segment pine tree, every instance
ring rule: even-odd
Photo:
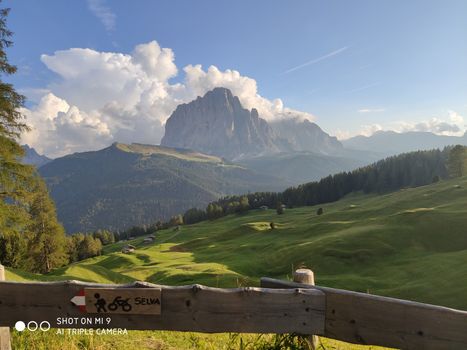
[[[451,149],[448,159],[448,170],[450,177],[454,178],[463,176],[467,174],[467,147],[458,145]]]
[[[100,255],[102,251],[102,244],[100,240],[93,237],[92,235],[86,234],[83,239],[79,243],[77,248],[78,252],[78,259],[81,260]]]
[[[56,218],[56,212],[54,203],[50,198],[45,184],[42,179],[38,178],[36,186],[35,195],[30,208],[31,221],[28,227],[30,238],[28,246],[28,254],[30,261],[32,271],[43,273],[48,273],[54,268],[61,266],[69,261],[65,251],[66,245],[66,240],[65,233],[63,228]]]
[[[7,29],[6,20],[10,9],[0,9],[0,242],[0,259],[6,264],[17,263],[21,249],[16,245],[17,249],[13,251],[4,251],[12,248],[13,240],[17,238],[19,233],[23,232],[29,218],[27,210],[31,197],[31,188],[34,182],[34,168],[21,163],[20,159],[24,156],[24,152],[18,141],[20,133],[28,130],[19,109],[24,105],[24,96],[17,93],[12,85],[2,81],[5,75],[10,75],[16,73],[16,67],[9,63],[5,50],[12,45],[11,37],[12,33]],[[6,247],[8,241],[8,248]]]

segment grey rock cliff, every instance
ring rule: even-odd
[[[280,151],[279,147],[275,142],[276,136],[273,130],[265,120],[260,118],[256,109],[248,110],[243,107],[238,98],[225,88],[216,88],[190,103],[179,105],[167,121],[165,128],[165,134],[161,142],[161,146],[192,149],[206,153],[221,156],[229,159],[265,153],[272,153]]]

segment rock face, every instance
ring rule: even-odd
[[[281,119],[270,124],[275,132],[280,138],[285,139],[290,143],[294,151],[309,151],[322,154],[333,155],[339,154],[343,150],[343,146],[336,138],[331,136],[325,132],[316,124],[305,119],[296,118]]]
[[[258,111],[254,108],[250,111],[242,107],[239,99],[226,88],[217,88],[189,103],[179,105],[167,121],[165,128],[165,134],[160,145],[168,147],[192,149],[204,153],[223,157],[232,160],[261,156],[267,156],[278,153],[309,152],[337,155],[343,148],[342,144],[335,138],[327,134],[315,123],[292,116],[288,116],[269,123],[258,115]]]
[[[229,159],[233,159],[250,155],[266,154],[281,151],[280,147],[277,143],[277,137],[271,127],[264,119],[260,118],[256,109],[248,110],[243,108],[238,98],[225,88],[216,88],[190,103],[179,105],[167,121],[165,128],[165,134],[161,142],[161,146],[193,149],[204,153],[221,156]]]

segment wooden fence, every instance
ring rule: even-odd
[[[206,287],[198,285],[176,287],[162,286],[139,282],[128,285],[107,285],[86,283],[74,281],[45,283],[0,282],[0,327],[13,327],[19,321],[37,324],[44,322],[54,328],[116,328],[156,330],[190,331],[210,333],[227,332],[260,333],[296,333],[310,336],[310,346],[317,342],[311,335],[323,336],[352,343],[377,345],[407,349],[467,349],[467,312],[448,308],[336,289],[314,286],[312,271],[300,269],[295,275],[295,280],[303,283],[292,282],[265,278],[261,278],[261,288],[249,288],[223,289]],[[0,331],[0,350],[9,349],[9,335],[4,329]]]

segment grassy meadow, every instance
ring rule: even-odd
[[[143,237],[127,242],[120,242],[106,247],[104,255],[67,266],[45,276],[40,276],[7,269],[7,280],[54,280],[71,279],[107,283],[124,283],[140,280],[158,284],[179,285],[195,283],[218,287],[257,286],[261,276],[288,279],[295,268],[306,266],[315,272],[316,284],[413,300],[467,310],[467,204],[467,178],[461,178],[383,195],[353,194],[337,202],[319,206],[324,209],[324,215],[316,216],[318,206],[286,209],[284,215],[277,215],[275,210],[259,210],[183,227],[178,230],[170,229],[157,232],[155,243],[143,245]],[[261,342],[274,343],[274,336],[207,335],[190,333],[162,332],[131,332],[133,341],[142,349],[232,349],[247,348],[261,348]],[[96,338],[91,345],[82,346],[72,343],[91,339],[75,339],[68,342],[69,349],[120,349],[128,338],[111,346],[116,341]],[[323,349],[367,349],[324,339]],[[27,335],[14,333],[14,341],[18,349],[27,341]],[[127,255],[119,251],[128,242],[138,247],[134,253]],[[60,344],[65,339],[46,335]],[[270,228],[269,222],[277,224],[275,229]]]

